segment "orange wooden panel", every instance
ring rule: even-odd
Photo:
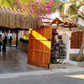
[[[38,29],[33,29],[35,30],[30,29],[29,34],[29,40],[28,55],[28,62],[27,60],[28,64],[29,64],[42,67],[48,68],[48,67],[50,63],[50,59],[51,45],[51,40],[47,40],[50,39],[51,39],[52,33],[52,27],[50,26],[44,26]]]

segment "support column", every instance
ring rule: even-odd
[[[69,31],[72,31],[72,28],[70,26]]]
[[[18,29],[16,29],[16,48],[18,44]]]
[[[67,46],[66,44],[67,48],[67,53],[66,60],[68,63],[69,59],[70,49],[70,45],[71,41],[70,43],[70,37],[68,35],[67,42]]]

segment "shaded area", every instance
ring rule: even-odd
[[[0,73],[9,73],[22,72],[33,71],[40,70],[44,70],[44,68],[34,66],[30,65],[27,64],[27,55],[28,53],[17,48],[13,47],[9,48],[11,47],[7,47],[7,48],[6,52],[2,51],[0,53]]]

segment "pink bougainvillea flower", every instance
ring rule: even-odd
[[[18,12],[15,13],[18,14]]]
[[[44,4],[39,4],[42,5]]]
[[[55,3],[51,0],[49,2],[49,4],[53,4]]]
[[[24,8],[27,9],[27,7]]]
[[[34,10],[36,9],[34,8],[33,8]]]
[[[42,9],[45,10],[47,8],[45,7]]]
[[[51,11],[52,5],[55,5],[53,1],[54,0],[48,0],[48,3],[45,3],[45,4],[40,1],[42,0],[37,0],[33,2],[31,0],[28,4],[26,3],[20,3],[19,0],[16,1],[19,1],[14,3],[18,3],[14,5],[17,5],[17,9],[18,8],[23,11],[22,12],[26,11],[24,12],[28,11],[28,12],[31,16],[36,17],[37,16],[38,17],[37,20],[39,20],[41,18],[45,19],[45,17],[39,17],[41,16],[45,16],[47,14],[51,14]],[[22,20],[20,17],[18,20]],[[23,13],[24,16],[27,15]],[[12,1],[13,1],[14,0],[12,0]],[[18,14],[18,13],[17,12],[17,14]]]
[[[54,2],[52,0],[48,1],[52,4],[54,4]]]
[[[30,9],[30,7],[27,8]]]
[[[47,12],[51,14],[51,11],[49,11]]]
[[[20,18],[17,19],[20,20]]]
[[[42,18],[45,19],[45,17]]]
[[[51,14],[53,13],[49,10],[48,9],[47,13]]]
[[[60,7],[59,3],[57,7],[59,8]]]
[[[27,14],[22,14],[25,16]]]
[[[18,20],[22,20],[22,18],[18,18]]]
[[[40,8],[41,10],[43,9],[41,8]]]
[[[21,10],[24,11],[24,9]]]
[[[18,0],[16,3],[18,4]]]
[[[37,2],[34,4],[38,4],[38,2]]]
[[[39,12],[37,10],[37,14],[39,14]]]
[[[54,4],[55,6],[55,3]]]
[[[37,20],[40,20],[40,17],[38,17]]]
[[[13,1],[10,2],[13,3]]]
[[[31,14],[34,14],[34,12],[31,12]]]
[[[46,8],[50,8],[49,4],[48,3]]]
[[[22,18],[19,19],[22,20]]]
[[[49,0],[49,2],[51,2],[53,1]]]
[[[32,4],[35,5],[35,3]]]
[[[40,2],[40,0],[37,1]]]

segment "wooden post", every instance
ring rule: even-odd
[[[16,29],[16,48],[18,44],[18,29]]]
[[[72,28],[69,28],[69,31],[72,31]]]
[[[58,25],[59,25],[57,20],[57,26],[56,30],[58,30]]]

